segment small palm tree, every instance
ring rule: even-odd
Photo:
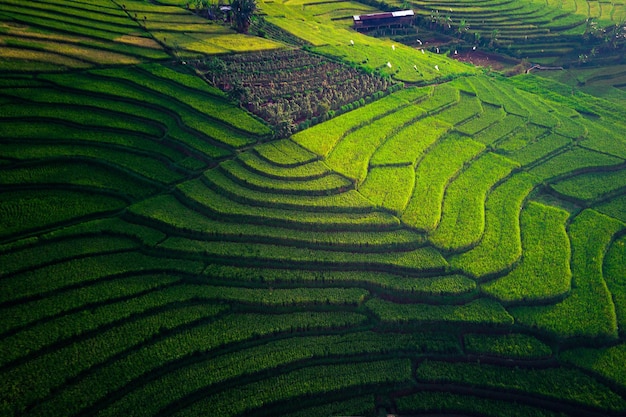
[[[256,0],[233,0],[231,4],[232,11],[236,28],[237,31],[241,33],[247,33],[251,23],[251,19],[253,15],[257,8]]]

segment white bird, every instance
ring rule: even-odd
[[[392,66],[393,65],[389,62],[387,62],[386,66],[387,64],[387,67],[391,68]]]
[[[393,43],[391,47],[392,49],[393,50],[395,51],[395,46]]]
[[[457,55],[458,53],[458,52],[456,49],[454,52],[454,55]]]
[[[354,41],[352,40],[350,40],[351,45],[354,46]]]
[[[436,49],[437,54],[438,53],[440,52],[440,51],[438,47]]]
[[[471,49],[476,50],[476,46],[472,46],[474,47]]]
[[[417,42],[421,45],[422,45],[422,41],[419,39],[417,39]]]
[[[439,69],[438,65],[435,65],[434,67],[438,72],[439,70]]]
[[[424,50],[422,49],[421,48],[421,53],[424,54],[425,54]]]

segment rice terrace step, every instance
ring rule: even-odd
[[[169,416],[298,417],[361,416],[605,417],[626,415],[626,25],[626,0],[130,0],[0,0],[0,382],[0,416]]]

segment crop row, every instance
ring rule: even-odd
[[[208,396],[175,414],[175,416],[199,416],[204,415],[208,412],[216,412],[221,415],[230,416],[244,414],[264,405],[281,400],[287,400],[300,396],[318,396],[336,390],[349,388],[353,389],[363,385],[401,383],[410,379],[410,361],[405,359],[393,359],[373,362],[359,362],[348,364],[314,366],[300,369],[277,376],[231,389],[218,394]]]
[[[318,156],[302,147],[291,140],[279,140],[261,144],[254,147],[252,151],[263,159],[274,165],[285,168],[293,168],[310,163],[317,160]]]
[[[553,157],[531,169],[530,172],[541,180],[560,178],[569,174],[573,174],[579,171],[603,167],[609,167],[622,164],[625,160],[613,156],[580,147],[575,147],[563,153]]]
[[[412,165],[407,165],[403,166],[388,166],[374,167],[370,169],[363,185],[359,187],[359,191],[362,195],[370,200],[375,206],[384,208],[398,214],[402,213],[408,202],[413,190],[415,179],[415,173]]]
[[[316,154],[325,157],[330,153],[341,139],[350,133],[360,128],[367,128],[372,122],[396,111],[408,105],[412,101],[417,101],[427,96],[430,90],[426,88],[419,89],[413,88],[389,96],[348,113],[343,114],[327,122],[298,133],[292,138],[296,143]]]
[[[66,89],[74,95],[83,94],[88,98],[119,102],[117,106],[123,109],[132,108],[131,103],[140,108],[145,108],[144,115],[156,114],[155,119],[167,126],[167,138],[195,151],[214,158],[222,157],[230,153],[224,144],[218,141],[219,137],[214,138],[210,135],[216,135],[215,127],[192,109],[178,102],[168,99],[155,90],[142,89],[139,85],[133,85],[124,81],[122,72],[117,72],[120,78],[106,77],[98,77],[92,73],[73,74],[71,80],[64,76],[58,75],[47,75],[49,79],[61,88]],[[239,136],[236,132],[232,132],[235,137]]]
[[[491,145],[506,137],[512,133],[524,128],[526,124],[524,117],[511,114],[507,114],[505,117],[481,131],[472,137],[474,140],[485,145]]]
[[[437,412],[475,414],[487,417],[563,417],[562,413],[553,412],[543,409],[515,402],[479,397],[471,395],[465,395],[442,392],[421,391],[416,393],[401,397],[396,400],[398,410],[404,414],[417,411],[426,412]]]
[[[525,148],[525,147],[538,141],[542,141],[543,137],[548,134],[548,129],[538,125],[529,123],[524,126],[524,129],[518,129],[500,140],[496,142],[497,149],[503,152],[509,152],[511,153]]]
[[[506,114],[502,106],[491,105],[481,101],[482,112],[473,119],[454,128],[461,133],[469,136],[473,136],[486,129],[504,118]]]
[[[1,292],[0,304],[23,302],[28,298],[39,297],[61,289],[80,286],[119,274],[126,274],[146,271],[177,271],[195,273],[199,273],[203,266],[197,262],[186,262],[182,263],[178,260],[161,257],[157,258],[132,251],[113,254],[106,254],[84,258],[79,258],[56,264],[45,266],[29,271],[2,279],[0,283]]]
[[[362,231],[349,232],[304,230],[263,225],[248,224],[239,222],[225,222],[223,218],[203,215],[187,207],[174,197],[165,195],[153,198],[134,205],[130,209],[130,213],[135,216],[130,218],[140,223],[151,223],[160,230],[167,230],[169,234],[188,235],[210,240],[231,241],[253,241],[276,244],[280,243],[294,246],[333,250],[357,250],[365,252],[382,252],[392,250],[403,250],[414,249],[423,243],[422,236],[407,230],[396,230],[372,232]]]
[[[92,234],[72,236],[66,239],[40,240],[24,246],[6,250],[0,253],[0,279],[4,278],[17,272],[35,268],[44,265],[72,259],[78,257],[86,257],[91,255],[122,251],[133,249],[139,246],[135,240],[125,236],[99,235]]]
[[[473,293],[476,288],[476,283],[463,275],[444,275],[433,277],[421,277],[417,279],[409,276],[393,274],[387,271],[381,272],[356,270],[352,271],[330,271],[295,269],[290,269],[232,266],[212,264],[208,266],[204,273],[210,279],[225,280],[231,282],[256,283],[295,284],[302,283],[306,285],[314,284],[318,285],[326,283],[333,285],[346,285],[371,286],[376,289],[391,290],[404,296],[429,297],[438,297],[436,301],[441,301],[441,297],[456,297]]]
[[[472,276],[483,279],[504,270],[510,269],[513,265],[522,255],[522,245],[520,239],[520,228],[519,217],[522,206],[528,195],[536,185],[536,180],[527,174],[521,173],[514,176],[494,189],[489,196],[485,204],[485,228],[483,236],[477,246],[466,252],[456,256],[450,261],[451,265],[463,270]]]
[[[94,162],[102,166],[111,165],[119,171],[127,171],[132,176],[138,176],[140,180],[165,184],[181,180],[184,176],[174,168],[171,162],[159,156],[130,148],[124,152],[122,144],[134,138],[121,134],[113,134],[95,130],[85,132],[79,128],[45,123],[32,122],[26,125],[22,122],[0,124],[0,131],[4,132],[14,127],[18,127],[10,135],[11,140],[5,140],[0,155],[8,160],[30,162],[48,159],[76,160]],[[76,139],[69,144],[50,144],[43,141],[39,136],[43,135],[43,125],[49,132],[51,137],[55,136]],[[111,141],[115,143],[96,143]]]
[[[552,185],[551,188],[562,195],[585,201],[592,201],[605,198],[607,194],[612,194],[616,192],[621,192],[626,186],[626,170],[619,170],[615,171],[595,172],[586,173],[560,181]]]
[[[436,228],[440,220],[445,190],[448,184],[467,163],[479,154],[483,150],[484,146],[467,138],[461,138],[451,135],[433,146],[420,162],[416,169],[413,193],[401,218],[404,223],[413,228],[430,232]]]
[[[167,236],[162,232],[152,228],[141,225],[126,222],[118,217],[109,218],[86,221],[75,225],[62,228],[40,235],[40,239],[34,242],[41,243],[46,240],[54,240],[68,238],[72,238],[82,235],[88,235],[92,236],[97,235],[123,236],[128,237],[146,246],[152,246],[163,240]],[[6,249],[19,248],[34,243],[27,240],[23,241],[14,241],[8,245]]]
[[[326,158],[326,162],[330,168],[350,178],[354,179],[360,184],[366,177],[370,160],[378,148],[392,135],[398,132],[400,126],[414,122],[424,114],[420,107],[408,106],[389,115],[375,121],[366,126],[351,133],[341,139]]]
[[[508,274],[494,281],[483,285],[482,290],[501,301],[507,303],[518,303],[548,300],[563,296],[570,290],[571,274],[569,263],[570,257],[570,248],[569,241],[565,228],[565,222],[569,214],[560,209],[547,206],[530,201],[523,209],[520,220],[523,257],[514,269]]]
[[[593,337],[603,339],[612,339],[617,337],[617,323],[615,306],[602,274],[602,267],[604,256],[614,234],[624,227],[622,223],[591,210],[585,210],[574,219],[569,228],[572,250],[571,268],[572,272],[572,288],[567,298],[555,305],[535,307],[516,307],[510,310],[517,322],[525,326],[535,327],[562,339],[579,336]],[[583,314],[586,320],[578,320]]]
[[[200,254],[203,258],[210,257],[213,261],[229,265],[236,264],[259,266],[280,262],[286,267],[305,268],[328,267],[335,269],[353,270],[351,269],[396,270],[410,274],[440,272],[446,267],[447,263],[440,253],[429,247],[419,248],[404,252],[375,253],[353,252],[343,252],[264,244],[202,241],[175,237],[170,237],[158,246],[162,249],[180,254],[187,254],[196,259]]]
[[[123,197],[134,200],[144,198],[156,192],[158,188],[153,184],[139,179],[111,166],[100,165],[95,160],[88,164],[83,161],[57,160],[15,165],[11,168],[1,169],[0,184],[7,186],[32,186],[44,184],[50,186],[70,185],[82,188],[93,188],[107,192],[119,194]]]
[[[36,300],[27,304],[35,310],[25,313],[20,306],[6,308],[6,312],[15,312],[33,322],[29,325],[20,329],[11,329],[11,333],[3,340],[6,355],[2,359],[2,366],[11,365],[11,362],[37,357],[57,346],[67,344],[78,337],[83,338],[92,336],[99,331],[113,326],[118,327],[138,316],[157,315],[168,310],[174,309],[196,297],[183,293],[195,287],[173,285],[181,278],[162,275],[139,275],[121,279],[117,278],[76,289],[69,289],[60,294],[53,295],[49,300],[58,302],[51,308],[51,303],[44,300]],[[94,291],[109,289],[110,296],[94,294]],[[126,290],[116,289],[115,285],[128,286]],[[84,294],[85,300],[80,299]]]
[[[427,152],[428,148],[438,141],[452,126],[437,119],[439,118],[429,116],[405,126],[399,131],[388,138],[381,146],[377,148],[370,161],[370,166],[374,167],[379,166],[402,164],[414,166],[421,157]]]
[[[397,229],[398,220],[389,214],[382,212],[373,211],[371,205],[366,203],[365,198],[354,191],[338,195],[342,198],[324,197],[299,197],[305,201],[290,200],[278,195],[266,195],[254,194],[254,198],[265,197],[266,201],[244,200],[232,195],[223,196],[222,188],[217,192],[210,187],[206,187],[201,181],[192,181],[179,185],[178,189],[185,199],[185,204],[190,203],[194,208],[211,216],[219,215],[230,221],[237,221],[254,224],[261,224],[292,228],[302,228],[310,230],[327,231],[333,230],[338,231],[358,230],[363,231],[376,231]],[[277,196],[276,202],[269,198]],[[294,203],[301,203],[300,208]]]
[[[26,68],[30,68],[25,52],[31,47],[35,51],[43,49],[50,51],[45,60],[49,63],[57,57],[74,56],[89,66],[88,61],[99,63],[136,63],[144,59],[162,59],[168,57],[159,45],[144,34],[138,33],[138,26],[119,8],[111,8],[109,3],[101,2],[94,8],[85,3],[58,1],[45,3],[40,1],[35,5],[22,5],[15,1],[3,0],[3,13],[24,26],[10,28],[7,33],[21,44],[14,58]],[[43,31],[32,30],[31,26],[42,28]],[[55,53],[61,51],[61,55]]]
[[[598,374],[616,383],[622,389],[626,387],[626,376],[619,369],[626,359],[626,344],[621,344],[600,349],[593,349],[582,347],[569,350],[562,352],[559,356],[563,361]]]
[[[440,305],[418,304],[398,304],[374,298],[364,303],[383,322],[394,324],[412,323],[429,324],[454,324],[475,325],[485,327],[489,327],[513,324],[513,317],[498,303],[490,299],[481,298],[462,305]]]
[[[626,201],[626,195],[623,194],[614,198],[613,198],[608,201],[596,206],[596,209],[600,212],[608,215],[612,217],[620,220],[626,223],[626,214],[623,208]]]
[[[488,153],[474,162],[464,171],[448,186],[443,204],[441,223],[431,235],[431,241],[438,247],[448,250],[456,250],[465,249],[476,244],[482,236],[485,226],[485,201],[488,193],[496,183],[508,175],[516,164],[509,160],[492,153]]]
[[[372,212],[371,203],[353,190],[327,195],[311,196],[303,195],[295,196],[281,193],[261,192],[245,187],[225,176],[220,170],[214,169],[205,172],[199,181],[185,183],[179,188],[187,187],[187,184],[194,184],[201,183],[204,188],[209,188],[216,191],[225,199],[251,206],[292,210],[299,210],[353,213],[358,212],[362,213]]]
[[[621,125],[620,121],[611,122],[611,127],[609,128],[598,123],[587,125],[589,132],[582,145],[586,148],[611,155],[622,159],[626,159],[626,142],[620,138],[622,138],[625,130]]]
[[[523,166],[530,165],[553,154],[561,151],[571,144],[571,139],[555,133],[545,135],[539,134],[534,137],[529,138],[529,143],[521,143],[519,148],[509,151],[505,151],[506,156],[518,162]],[[503,144],[499,142],[498,147],[501,148]],[[507,138],[508,145],[511,144]]]
[[[511,368],[475,363],[454,363],[434,361],[426,361],[417,368],[416,374],[418,381],[452,383],[493,389],[522,392],[541,397],[569,401],[588,407],[614,411],[622,411],[626,409],[626,401],[608,388],[582,372],[572,369],[562,367],[558,368],[536,369]]]
[[[261,151],[256,147],[254,152],[246,152],[238,155],[236,161],[244,166],[247,170],[270,178],[289,181],[301,181],[319,178],[331,174],[330,170],[323,162],[316,160],[286,167],[268,159],[268,147]]]
[[[104,70],[94,70],[93,73],[101,76],[117,78],[123,78],[127,82],[155,91],[171,100],[184,104],[201,113],[245,132],[256,135],[266,135],[272,132],[267,126],[227,101],[223,98],[216,96],[214,90],[207,88],[203,90],[185,88],[186,94],[180,95],[181,85],[169,78],[163,78],[167,74],[157,73],[151,74],[147,71],[136,70],[134,71],[110,69]],[[219,126],[214,127],[216,139],[227,140],[230,136],[221,134]],[[233,142],[229,144],[237,147],[242,145]]]
[[[10,405],[9,410],[15,413],[24,413],[29,405],[42,400],[48,396],[52,388],[62,386],[68,378],[74,377],[136,344],[148,341],[161,331],[165,332],[221,312],[223,307],[208,305],[193,306],[193,305],[146,316],[106,330],[102,330],[90,337],[43,354],[2,372],[3,380],[2,398]],[[77,354],[77,352],[89,352],[89,354]],[[12,380],[15,384],[7,382]]]
[[[0,193],[0,238],[6,238],[40,229],[78,220],[88,217],[94,217],[114,213],[124,208],[127,204],[121,198],[90,192],[71,190],[42,189],[42,190],[10,190]]]
[[[605,256],[603,273],[607,286],[611,293],[615,304],[619,333],[623,334],[626,328],[626,287],[622,281],[624,260],[626,259],[626,237],[622,236],[613,241],[608,251]]]
[[[31,333],[33,345],[35,340],[40,340],[39,345],[43,346],[47,343],[54,343],[62,336],[66,337],[88,330],[93,323],[98,326],[95,311],[92,320],[79,326],[75,321],[83,319],[81,314],[75,315],[73,319],[64,315],[69,314],[106,303],[124,302],[118,305],[118,313],[124,311],[129,314],[114,315],[111,307],[100,309],[96,313],[103,314],[109,322],[114,321],[159,305],[145,301],[152,299],[158,300],[160,296],[142,296],[158,288],[162,289],[178,281],[180,277],[175,274],[152,275],[148,274],[134,274],[129,276],[115,277],[97,282],[93,282],[78,288],[67,289],[45,298],[2,308],[3,314],[8,318],[2,323],[1,334],[14,334],[21,330],[25,332],[17,337],[26,340],[30,339],[25,334]],[[48,333],[38,335],[31,329],[48,329]],[[1,362],[6,363],[12,359],[7,348],[7,355]],[[27,355],[28,351],[21,352],[15,351],[16,356]],[[60,326],[63,322],[72,324],[69,326]],[[136,301],[130,302],[126,300],[136,297]],[[48,322],[56,323],[52,327]]]
[[[550,347],[539,340],[531,336],[519,333],[501,334],[503,335],[495,334],[491,335],[478,333],[464,334],[463,341],[466,352],[473,354],[499,357],[523,359],[538,359],[552,356],[552,351]]]
[[[280,179],[270,178],[264,175],[248,170],[243,166],[235,161],[231,160],[221,163],[218,169],[231,180],[245,187],[262,192],[277,193],[308,196],[337,194],[352,188],[352,182],[345,178],[337,174],[330,172],[323,176],[316,178],[310,178],[305,181],[292,181],[288,179]]]
[[[318,328],[328,328],[361,322],[362,316],[349,313],[301,313],[265,315],[251,314],[227,315],[210,321],[210,316],[224,309],[207,303],[180,308],[154,315],[102,332],[93,337],[47,354],[5,373],[9,380],[15,375],[17,381],[28,379],[19,389],[21,395],[15,395],[20,400],[12,406],[17,407],[37,402],[29,412],[33,415],[62,413],[71,415],[140,375],[162,366],[169,362],[196,353],[205,352],[222,345],[268,334]],[[72,376],[80,376],[72,383],[66,384],[53,396],[48,396],[46,387],[52,388]],[[46,371],[37,378],[32,378],[38,368]],[[90,355],[75,355],[76,351],[90,351]],[[158,333],[167,337],[154,338]],[[37,389],[27,390],[32,384]],[[68,403],[69,398],[77,399]]]
[[[143,276],[122,281],[113,280],[109,286],[109,291],[120,291],[119,298],[103,299],[92,292],[97,289],[107,289],[102,285],[95,285],[82,292],[74,290],[66,292],[67,299],[56,297],[57,302],[61,301],[57,308],[65,308],[74,312],[51,317],[44,321],[4,338],[3,343],[6,349],[0,365],[5,365],[26,355],[38,355],[38,351],[67,342],[79,336],[92,335],[101,328],[123,326],[125,320],[137,315],[161,314],[186,303],[225,301],[270,306],[328,304],[342,305],[357,304],[367,295],[367,291],[359,289],[331,289],[327,288],[309,289],[304,288],[286,289],[253,289],[191,285],[173,285],[177,279],[164,276],[147,277]],[[45,302],[31,302],[31,306],[39,310],[39,319],[52,311],[45,309],[51,305]],[[80,297],[83,293],[97,303],[97,307],[79,305],[80,302],[70,297]],[[121,291],[113,286],[128,283],[128,289]],[[91,309],[91,314],[85,318],[85,307]],[[28,350],[23,349],[28,345]]]
[[[269,342],[259,346],[201,361],[180,368],[146,384],[125,396],[99,414],[104,417],[118,415],[132,411],[146,416],[155,415],[167,406],[198,391],[232,379],[312,359],[341,355],[388,353],[398,351],[444,353],[459,351],[458,342],[452,337],[441,338],[437,335],[415,333],[410,335],[398,334],[387,334],[368,332],[358,332],[341,335],[328,335],[293,337]]]

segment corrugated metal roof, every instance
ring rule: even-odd
[[[413,10],[402,10],[402,11],[378,13],[362,15],[354,15],[353,17],[354,21],[358,21],[375,19],[379,19],[399,17],[414,16]]]

